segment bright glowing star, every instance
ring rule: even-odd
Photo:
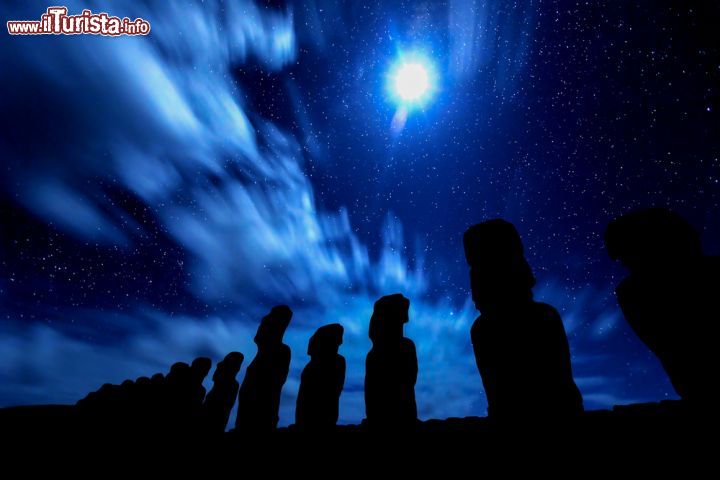
[[[426,69],[421,63],[405,63],[400,66],[395,76],[395,89],[400,98],[406,101],[414,101],[419,99],[429,90],[429,77]]]
[[[389,71],[387,86],[390,97],[402,107],[408,109],[421,106],[431,97],[435,90],[435,71],[431,62],[421,54],[415,53],[402,54],[394,67]]]

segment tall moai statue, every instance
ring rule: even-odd
[[[345,358],[337,353],[342,342],[344,330],[340,324],[331,324],[319,328],[311,338],[308,347],[308,355],[312,358],[302,372],[296,407],[296,425],[298,429],[309,431],[332,431],[337,423],[339,412],[339,399],[344,385],[346,369]]]
[[[418,372],[418,362],[414,343],[404,336],[403,327],[408,321],[409,300],[399,293],[383,297],[375,303],[369,327],[369,335],[373,345],[366,359],[365,395],[367,423],[371,429],[399,430],[413,427],[417,421],[417,410],[414,389]]]
[[[241,352],[230,352],[223,360],[218,363],[212,378],[213,382],[213,387],[207,395],[203,405],[203,418],[205,430],[212,433],[221,433],[225,431],[230,415],[232,409],[235,403],[239,389],[239,384],[236,377],[240,370],[244,357]]]
[[[582,397],[572,377],[569,347],[564,326],[556,309],[547,304],[534,301],[532,289],[535,284],[535,278],[524,255],[524,249],[518,232],[511,223],[497,219],[475,225],[466,231],[464,237],[465,255],[470,268],[470,280],[474,304],[481,313],[472,326],[471,337],[477,364],[488,400],[488,413],[491,418],[503,420],[533,421],[537,419],[567,417],[582,412]]]
[[[605,232],[605,243],[610,257],[621,262],[630,274],[617,286],[616,293],[619,304],[627,321],[638,336],[660,360],[676,391],[683,399],[694,407],[713,408],[715,384],[712,380],[720,367],[716,351],[719,339],[720,317],[720,258],[703,254],[699,232],[679,215],[664,208],[652,208],[632,212],[613,220]]]
[[[236,429],[243,432],[260,433],[269,433],[276,429],[279,418],[278,416],[281,392],[288,375],[291,356],[291,350],[283,341],[283,337],[292,317],[292,310],[286,306],[276,306],[262,320],[254,340],[258,349],[255,357],[248,367],[238,395],[238,409],[236,423]]]

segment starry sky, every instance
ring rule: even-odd
[[[485,414],[486,404],[468,332],[475,316],[460,238],[469,224],[502,216],[518,227],[537,278],[536,297],[559,308],[570,340],[574,375],[589,409],[676,397],[657,361],[625,325],[612,291],[625,272],[608,258],[601,240],[606,225],[614,217],[636,207],[665,206],[677,210],[701,231],[706,252],[720,254],[720,67],[719,8],[710,2],[517,0],[252,2],[246,1],[66,1],[71,14],[87,8],[151,22],[149,37],[23,37],[0,34],[0,384],[0,405],[74,402],[103,383],[148,375],[203,354],[217,360],[233,349],[254,356],[253,336],[261,317],[274,304],[288,303],[296,313],[285,337],[293,352],[290,376],[283,392],[280,424],[293,422],[294,403],[309,337],[318,326],[335,321],[344,324],[348,374],[339,412],[343,423],[357,422],[365,415],[362,394],[368,323],[375,298],[400,291],[412,300],[407,334],[417,345],[420,371],[416,392],[421,419]],[[392,127],[398,104],[387,89],[387,74],[406,52],[422,52],[435,66],[435,91],[428,103],[409,112],[402,128]],[[38,19],[48,5],[36,0],[10,0],[0,6],[3,20]]]

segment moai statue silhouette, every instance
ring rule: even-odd
[[[296,426],[300,429],[310,431],[332,431],[337,423],[339,412],[339,400],[344,384],[346,368],[345,358],[337,353],[342,342],[344,330],[340,324],[331,324],[319,328],[311,338],[308,347],[308,354],[312,358],[303,371],[296,406]]]

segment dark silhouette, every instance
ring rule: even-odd
[[[189,374],[187,378],[188,383],[183,390],[181,401],[183,405],[180,414],[184,419],[185,427],[195,431],[201,429],[204,425],[203,404],[206,394],[206,390],[203,383],[212,366],[212,359],[205,357],[200,357],[193,360],[191,364]]]
[[[168,391],[174,392],[175,391],[181,392],[183,386],[188,384],[190,375],[190,365],[184,362],[176,362],[171,367],[169,372],[166,377],[166,384]],[[177,394],[173,397],[178,397],[181,395]]]
[[[212,361],[209,358],[201,357],[194,360],[191,366],[183,362],[178,362],[172,365],[171,369],[166,379],[166,385],[171,402],[176,403],[183,412],[181,413],[186,413],[188,409],[198,407],[202,404],[206,391],[202,383],[204,379],[207,375],[212,365]]]
[[[163,426],[167,415],[166,400],[166,377],[161,373],[156,373],[151,378],[151,383],[148,391],[147,408],[149,412],[148,428],[153,431],[159,431]]]
[[[666,209],[654,208],[632,212],[612,221],[605,232],[605,243],[610,257],[620,261],[631,274],[621,282],[616,290],[618,301],[626,319],[638,336],[660,360],[678,394],[684,399],[696,405],[706,404],[714,398],[713,392],[716,387],[711,379],[717,375],[719,367],[716,352],[718,341],[718,322],[720,318],[720,258],[703,255],[699,233],[680,216]]]
[[[205,399],[204,406],[204,422],[206,430],[216,433],[221,433],[225,431],[230,414],[238,394],[239,384],[235,378],[240,370],[244,357],[240,352],[230,352],[223,360],[218,363],[212,378],[214,384],[212,388]]]
[[[291,353],[290,348],[281,341],[292,317],[292,312],[288,306],[276,306],[262,320],[254,340],[258,348],[257,354],[247,369],[246,374],[238,395],[238,410],[236,422],[236,429],[247,432],[266,433],[276,429],[278,421],[278,413],[282,388],[288,376]]]
[[[204,357],[199,357],[192,361],[190,372],[190,383],[188,386],[189,401],[193,407],[200,408],[205,400],[206,390],[202,384],[212,366],[212,359]]]
[[[78,410],[83,416],[88,417],[98,416],[100,411],[107,408],[108,405],[113,394],[113,391],[116,386],[107,383],[102,385],[99,389],[86,395],[83,399],[79,400],[76,404]]]
[[[99,390],[90,393],[75,404],[78,415],[78,419],[84,427],[92,430],[105,429],[124,432],[146,429],[146,422],[148,418],[148,413],[144,397],[150,385],[150,379],[146,377],[139,377],[136,382],[132,380],[125,380],[119,385],[104,384]]]
[[[339,400],[344,384],[346,369],[346,365],[344,357],[338,354],[339,347],[342,343],[344,330],[340,324],[331,324],[319,328],[309,341],[308,350],[311,360],[302,372],[296,407],[296,426],[300,429],[311,431],[331,431],[337,423],[339,412]]]
[[[202,383],[211,365],[210,359],[198,358],[190,365],[180,362],[173,365],[167,377],[159,372],[151,377],[139,377],[136,381],[126,380],[119,385],[104,384],[98,391],[91,393],[76,403],[79,421],[85,429],[95,430],[103,429],[115,432],[126,433],[137,431],[149,433],[160,433],[165,432],[173,434],[197,430],[200,425],[205,390]]]
[[[400,294],[395,294],[380,298],[375,304],[369,327],[369,335],[373,345],[366,359],[365,396],[367,422],[370,427],[376,429],[405,429],[413,426],[417,420],[417,412],[414,387],[417,379],[418,367],[415,345],[410,339],[404,337],[403,327],[408,321],[409,300]]]
[[[195,392],[193,387],[195,383],[194,378],[197,374],[187,363],[181,362],[177,362],[172,365],[166,379],[164,397],[166,407],[166,411],[163,428],[173,433],[183,432],[193,427],[195,418],[192,411],[193,399]]]
[[[498,219],[478,224],[467,230],[464,236],[465,255],[469,265],[473,301],[481,314],[472,325],[471,336],[477,364],[481,375],[488,402],[488,413],[491,418],[505,420],[549,417],[554,418],[576,414],[582,411],[582,398],[572,376],[568,343],[563,324],[558,313],[552,306],[534,301],[532,291],[535,279],[525,258],[521,239],[514,226],[506,221]]]
[[[144,376],[136,379],[131,395],[129,408],[132,428],[137,430],[140,429],[147,429],[153,417],[153,413],[150,408],[150,399],[152,391],[152,382],[150,378]]]

